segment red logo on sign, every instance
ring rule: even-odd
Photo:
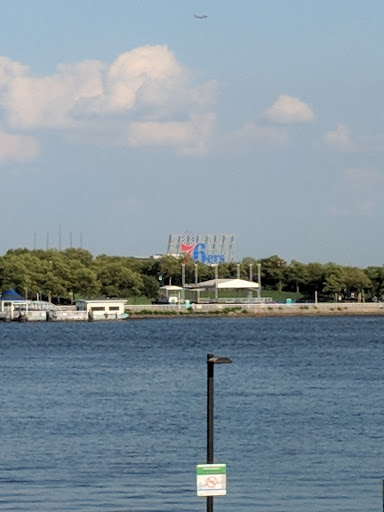
[[[213,488],[217,485],[217,481],[215,477],[213,476],[211,476],[206,479],[206,483],[208,487]]]
[[[187,244],[181,243],[181,252],[185,253],[187,258],[189,258],[191,255],[196,245],[197,244]]]

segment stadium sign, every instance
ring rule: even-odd
[[[234,235],[200,235],[189,233],[169,235],[168,254],[178,256],[187,255],[197,262],[211,265],[221,263],[234,261]]]

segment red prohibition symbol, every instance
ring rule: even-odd
[[[213,476],[211,476],[206,479],[206,483],[209,488],[213,488],[217,485],[217,481],[215,477]]]

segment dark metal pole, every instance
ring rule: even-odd
[[[207,464],[212,464],[214,461],[214,436],[213,434],[214,424],[214,363],[209,361],[213,356],[214,358],[213,354],[207,354]],[[208,495],[207,500],[207,512],[213,512],[213,497]]]
[[[212,354],[207,354],[207,464],[214,464],[214,365],[216,364],[231,363],[232,361],[226,357],[216,357]],[[207,496],[207,512],[213,512],[213,496]]]
[[[382,508],[383,512],[384,512],[384,479],[382,482]]]

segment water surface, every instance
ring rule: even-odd
[[[134,320],[118,323],[80,323],[0,324],[0,429],[2,441],[0,463],[0,507],[2,511],[117,511],[177,512],[205,510],[205,499],[196,496],[195,465],[206,461],[206,353],[231,357],[233,364],[215,367],[215,461],[228,464],[228,495],[215,500],[215,511],[323,512],[328,511],[373,512],[381,509],[381,480],[384,476],[383,443],[384,439],[383,384],[383,320],[379,317],[302,318],[232,318]]]

